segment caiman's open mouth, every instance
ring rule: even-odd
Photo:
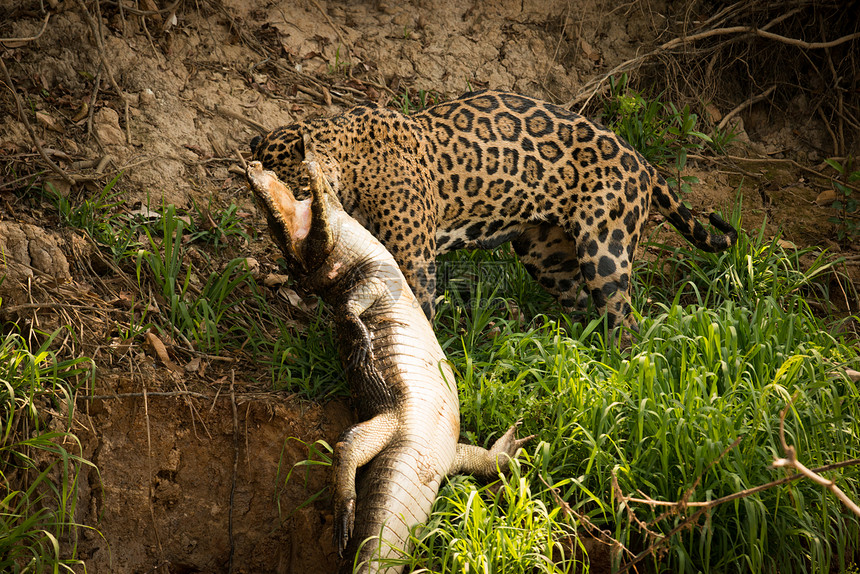
[[[275,173],[264,169],[260,161],[253,161],[248,164],[246,176],[250,186],[255,195],[279,224],[295,251],[295,242],[303,240],[309,234],[311,223],[311,199],[300,201],[296,199],[290,187],[278,179]]]

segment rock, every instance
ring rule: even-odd
[[[44,184],[45,188],[52,191],[65,198],[68,198],[71,190],[71,185],[64,179],[57,177],[50,177],[45,180]]]
[[[93,122],[95,133],[102,145],[125,145],[125,135],[119,124],[119,117],[116,111],[110,108],[104,107],[94,114]]]
[[[139,103],[141,107],[147,107],[151,106],[155,104],[156,98],[154,93],[149,87],[139,93]]]
[[[68,261],[60,247],[60,241],[51,233],[40,227],[28,224],[0,220],[0,276],[6,274],[5,281],[22,281],[34,276],[34,271],[43,273],[61,282],[71,279]],[[4,287],[11,287],[7,283]]]

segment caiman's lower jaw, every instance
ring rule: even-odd
[[[280,232],[290,240],[291,246],[295,252],[296,243],[304,239],[309,233],[311,224],[311,199],[300,201],[296,200],[290,188],[278,179],[275,173],[264,169],[260,161],[251,161],[246,170],[247,179],[252,190],[259,201],[281,228]]]

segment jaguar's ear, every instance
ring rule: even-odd
[[[262,137],[258,135],[253,138],[250,143],[250,147],[252,155],[252,156],[256,156],[257,150],[259,146],[262,141]]]
[[[299,150],[302,158],[305,160],[312,159],[307,156],[309,153],[312,157],[315,153],[313,141],[310,135],[306,133],[301,133],[302,137],[298,145]]]

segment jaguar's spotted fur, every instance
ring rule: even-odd
[[[708,251],[724,250],[736,241],[736,230],[714,214],[709,219],[723,234],[709,234],[679,200],[656,170],[616,134],[558,106],[516,94],[487,91],[471,93],[410,116],[373,105],[358,106],[334,118],[314,119],[282,127],[252,141],[253,157],[297,189],[302,171],[304,133],[314,140],[318,154],[327,156],[328,175],[336,187],[344,208],[378,237],[394,256],[429,317],[433,311],[436,255],[459,248],[491,248],[509,240],[531,274],[569,310],[582,304],[587,296],[578,289],[583,281],[599,310],[608,314],[609,325],[616,325],[630,313],[628,293],[632,261],[652,200],[669,221],[698,248]]]

